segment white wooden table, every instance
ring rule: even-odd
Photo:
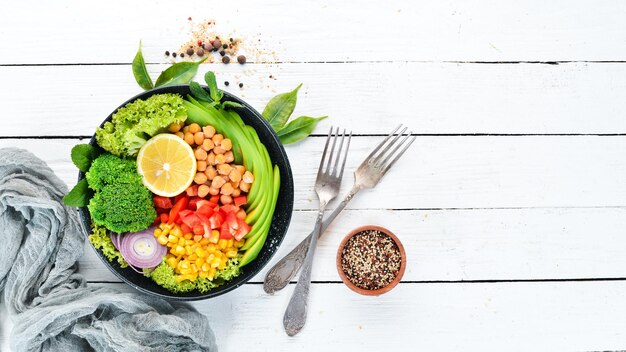
[[[408,124],[420,137],[375,190],[362,192],[322,238],[314,266],[309,318],[305,329],[293,339],[283,332],[281,318],[294,285],[274,296],[264,294],[261,285],[265,270],[244,286],[218,298],[192,304],[209,317],[222,351],[272,350],[374,351],[543,350],[626,350],[626,64],[626,3],[619,1],[353,1],[158,1],[49,1],[22,0],[4,3],[0,12],[0,145],[26,148],[45,160],[72,187],[77,173],[69,158],[70,147],[91,135],[96,125],[123,101],[141,91],[132,78],[130,64],[141,38],[149,71],[155,76],[167,66],[163,54],[187,40],[188,19],[215,19],[224,31],[231,29],[251,41],[261,37],[265,47],[276,51],[279,62],[201,66],[200,73],[215,70],[220,81],[244,82],[243,90],[233,85],[226,89],[261,109],[270,97],[304,82],[296,113],[314,116],[329,115],[310,139],[286,148],[292,164],[295,184],[295,210],[290,229],[272,264],[297,244],[311,229],[317,204],[312,185],[326,129],[332,124],[353,128],[355,135],[347,168],[353,170],[383,134],[399,123]],[[339,241],[352,228],[369,222],[390,228],[404,241],[409,264],[402,283],[390,293],[377,298],[358,296],[341,283],[333,263]],[[91,282],[131,290],[112,275],[87,246],[79,269]],[[1,307],[0,349],[7,350],[10,325]],[[346,176],[343,191],[353,181]]]

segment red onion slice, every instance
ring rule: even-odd
[[[151,227],[143,231],[132,233],[121,234],[118,240],[120,252],[126,261],[131,265],[140,268],[153,268],[160,264],[167,253],[167,247],[158,243],[153,233],[154,233],[155,227]]]
[[[119,234],[111,232],[110,232],[109,236],[114,246],[118,251],[120,246],[119,243]]]

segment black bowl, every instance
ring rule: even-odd
[[[99,249],[94,249],[102,261],[115,275],[128,284],[140,291],[166,299],[185,300],[199,300],[215,297],[230,291],[244,284],[257,274],[270,260],[277,250],[286,234],[292,215],[294,194],[292,174],[288,158],[282,145],[271,127],[264,119],[261,114],[245,102],[231,94],[224,92],[224,100],[233,101],[245,106],[237,110],[244,122],[255,129],[261,141],[267,149],[273,164],[277,164],[279,168],[281,177],[281,184],[276,207],[267,239],[257,258],[242,268],[242,272],[239,276],[232,279],[206,293],[201,293],[195,290],[190,292],[177,294],[173,293],[158,285],[149,278],[142,275],[129,268],[121,268],[117,262],[109,262]],[[132,98],[118,107],[114,112],[128,103],[138,99],[146,99],[155,94],[170,93],[177,93],[184,97],[191,93],[188,84],[156,88],[142,93]],[[81,219],[86,229],[91,229],[91,221],[88,209],[84,207],[79,209]],[[96,146],[95,134],[90,141],[91,145]],[[79,172],[79,181],[84,178],[84,174]],[[102,124],[111,120],[111,113]]]

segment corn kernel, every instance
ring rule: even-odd
[[[235,249],[233,249],[226,252],[226,257],[231,258],[233,258],[237,256],[238,251]]]
[[[227,246],[227,240],[223,239],[220,239],[217,244],[217,247],[220,249],[225,249]]]
[[[192,240],[193,235],[190,233],[186,233],[188,234],[184,234],[183,237],[187,240]]]
[[[161,235],[162,231],[162,230],[158,228],[156,229],[155,229],[154,233],[155,237],[159,237]]]
[[[191,255],[192,253],[192,251],[191,246],[185,246],[184,249],[186,255]]]
[[[245,241],[243,240],[239,240],[241,241],[235,241],[234,245],[236,248],[240,248],[244,245]]]
[[[168,242],[168,237],[161,235],[157,238],[157,241],[162,245],[166,245]]]
[[[166,227],[162,230],[161,235],[167,235],[165,236],[169,235],[170,230],[168,230],[170,229]]]
[[[176,236],[176,237],[180,237],[181,235],[181,231],[179,227],[177,226],[173,228],[170,232],[170,234]]]
[[[207,255],[207,253],[203,250],[201,248],[197,248],[195,251],[196,255],[199,257],[206,257]]]
[[[216,246],[213,244],[208,244],[206,248],[207,250],[207,251],[211,252],[216,250]]]
[[[220,261],[220,262],[217,268],[219,270],[223,270],[225,268],[226,264],[226,262]]]
[[[202,268],[202,271],[208,272],[211,268],[211,267],[209,263],[204,263],[206,264],[203,264],[201,268]]]
[[[200,240],[200,244],[203,245],[208,245],[210,242],[209,238],[203,238]]]
[[[209,277],[212,278],[214,277],[216,273],[216,269],[210,269],[209,273]]]
[[[187,257],[186,259],[190,261],[194,261],[197,260],[198,256],[197,258],[197,255],[193,254],[188,256]]]
[[[185,248],[179,245],[178,244],[175,248],[175,254],[180,255],[184,255],[185,253]]]
[[[210,237],[209,242],[215,244],[217,244],[219,241],[219,231],[215,230],[213,230]]]
[[[171,257],[167,259],[167,263],[170,267],[175,268],[176,268],[178,264],[178,260],[176,258],[172,257]]]
[[[200,242],[202,240],[203,236],[201,235],[195,235],[194,234],[193,239],[196,242]]]
[[[233,247],[234,245],[234,238],[233,240],[232,238],[228,240],[227,244],[227,248]]]
[[[201,268],[204,263],[205,263],[205,259],[201,257],[200,257],[196,259],[195,263],[198,268]]]
[[[199,270],[198,269],[195,263],[192,263],[191,265],[191,269],[193,273],[195,273]]]
[[[204,271],[200,271],[198,274],[199,277],[202,278],[208,278],[208,272]]]
[[[179,268],[184,269],[188,269],[190,268],[189,261],[185,260],[181,260],[179,264]]]

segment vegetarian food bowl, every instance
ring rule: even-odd
[[[400,282],[406,267],[406,254],[403,246],[399,239],[389,230],[375,225],[366,225],[353,230],[345,236],[340,245],[337,254],[336,262],[339,275],[348,288],[360,294],[374,296],[383,294],[391,290]]]
[[[194,183],[190,179],[187,188],[175,198],[174,193],[164,193],[163,198],[156,193],[152,194],[145,188],[149,198],[154,196],[154,205],[149,201],[156,218],[152,227],[145,229],[145,220],[142,231],[130,231],[129,233],[145,232],[135,241],[126,235],[102,229],[100,235],[101,243],[103,238],[108,242],[104,245],[92,240],[92,236],[96,236],[92,205],[79,208],[80,217],[86,229],[91,229],[90,243],[104,264],[119,278],[138,290],[162,298],[180,300],[197,300],[211,298],[228,292],[246,283],[262,269],[276,252],[286,233],[290,222],[293,206],[293,181],[289,161],[282,145],[270,126],[256,110],[240,99],[226,92],[215,90],[220,94],[218,100],[212,101],[206,92],[207,87],[195,86],[181,85],[156,88],[137,95],[121,105],[110,115],[104,121],[97,132],[114,133],[108,130],[116,120],[114,115],[130,103],[144,101],[154,96],[160,95],[175,94],[186,99],[188,117],[187,121],[191,120],[191,111],[195,109],[196,116],[212,109],[221,109],[221,116],[235,118],[237,123],[231,121],[223,126],[242,128],[231,136],[216,127],[210,131],[200,132],[198,136],[201,140],[187,141],[183,132],[183,125],[188,132],[190,127],[183,122],[177,127],[169,126],[169,134],[164,139],[178,139],[175,143],[180,144],[182,138],[187,144],[181,143],[191,152],[195,148],[195,155],[202,154],[203,161],[208,160],[201,166],[200,157],[196,160],[192,155]],[[270,165],[268,183],[257,184],[256,200],[252,201],[254,190],[245,188],[255,187],[251,175],[242,164],[252,165],[250,161],[239,161],[242,157],[230,152],[230,160],[220,163],[209,159],[211,154],[225,153],[227,159],[230,148],[236,153],[235,149],[245,152],[244,143],[236,140],[236,136],[245,136],[256,143],[247,142],[247,147],[256,146],[253,150],[266,149],[264,162]],[[170,270],[169,285],[161,285],[149,274],[157,270],[136,269],[141,267],[141,258],[135,261],[139,265],[129,265],[125,262],[124,249],[149,254],[158,253],[165,270]],[[184,289],[185,278],[200,278],[212,280],[215,272],[224,269],[226,260],[230,265],[235,263],[237,275],[218,277],[220,282],[203,286],[204,289]],[[200,171],[206,167],[226,176],[218,182],[217,191],[213,193],[215,184],[204,178]],[[141,164],[137,158],[135,172],[143,176],[143,181],[147,188],[154,192],[143,173],[149,163]],[[94,135],[89,144],[99,153],[104,153],[101,136]],[[139,158],[158,135],[149,133],[141,138],[149,139],[135,155]],[[254,212],[253,206],[263,208],[257,204],[270,204],[274,211],[264,218],[261,209]],[[89,187],[93,189],[88,170],[87,174],[81,171],[79,175],[79,183],[84,179],[89,182]],[[202,138],[221,133],[219,141],[207,137],[205,143]],[[262,242],[243,234],[260,234]],[[113,260],[111,255],[112,251],[123,256]],[[264,231],[255,231],[255,220]],[[213,215],[218,216],[219,224],[213,224]],[[171,290],[173,285],[180,285],[183,289]],[[115,228],[116,224],[111,222],[107,229]],[[128,122],[123,128],[134,128]],[[207,152],[199,150],[208,144]],[[217,260],[213,254],[209,254],[212,250],[216,250]],[[217,151],[220,141],[223,150]],[[123,154],[118,160],[126,161]],[[250,182],[244,182],[248,174]],[[243,250],[254,251],[251,255]],[[246,194],[249,202],[254,204],[246,204]],[[162,145],[171,141],[160,141]],[[111,148],[104,148],[107,152],[111,152]],[[172,270],[176,270],[175,281]],[[153,155],[158,155],[158,151],[153,151]],[[109,156],[115,158],[113,151]],[[225,181],[229,185],[220,185]],[[257,175],[258,180],[264,175]],[[107,177],[112,178],[113,172]],[[226,174],[220,173],[226,169]],[[153,184],[158,184],[158,178]],[[129,212],[128,217],[134,216]],[[222,263],[218,260],[221,255]]]

